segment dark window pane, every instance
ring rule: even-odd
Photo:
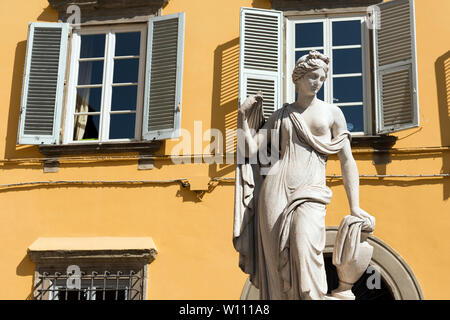
[[[340,104],[338,103],[353,102],[362,102],[363,98],[362,77],[353,77],[333,78],[333,103]]]
[[[323,46],[323,22],[316,22],[314,23],[299,23],[295,25],[295,48],[308,47],[314,47]]]
[[[105,49],[105,34],[97,34],[93,35],[81,35],[81,41],[80,58],[81,58],[104,57]]]
[[[98,140],[99,136],[99,131],[100,115],[75,115],[74,126],[74,134],[73,141],[92,140]]]
[[[134,139],[135,135],[135,118],[136,118],[134,113],[130,114],[110,114],[110,126],[109,139]]]
[[[134,82],[132,83],[138,82],[139,63],[139,59],[125,59],[121,60],[115,60],[114,69],[113,83],[123,83]]]
[[[353,132],[363,132],[364,130],[364,125],[363,108],[362,104],[357,106],[348,106],[340,107],[344,114],[347,123],[347,127],[348,131]]]
[[[75,112],[100,112],[101,108],[101,104],[102,88],[77,88],[77,94],[76,107]]]
[[[66,290],[57,290],[59,291],[55,292],[57,294],[57,298],[58,300],[67,301],[83,301],[87,300],[86,294],[87,293],[81,290],[67,290],[67,292],[66,294]]]
[[[107,300],[125,300],[126,296],[125,293],[127,292],[124,290],[119,290],[121,289],[115,290],[113,290],[109,289],[109,290],[102,291],[104,290],[96,290],[95,296],[95,300],[102,300],[100,301]],[[117,298],[116,295],[116,291],[117,293]]]
[[[333,42],[333,46],[344,45],[350,45],[361,44],[361,21],[336,21],[332,23]]]
[[[119,56],[138,55],[140,54],[140,39],[141,35],[140,32],[133,32],[131,33],[116,33],[115,56]]]
[[[136,110],[137,98],[137,86],[123,86],[119,87],[112,87],[112,96],[111,109],[112,111],[125,110]]]
[[[302,50],[300,51],[296,51],[295,54],[295,61],[296,63],[298,59],[307,54],[311,51],[307,50]],[[321,50],[315,50],[323,54],[323,49],[319,49]]]
[[[323,101],[324,99],[324,86],[323,84],[321,88],[317,94],[317,98]]]
[[[103,69],[104,61],[87,61],[85,62],[80,62],[79,64],[78,85],[98,84],[102,84],[103,76]]]
[[[333,49],[333,74],[356,73],[362,73],[362,59],[361,48],[357,48],[353,49]]]

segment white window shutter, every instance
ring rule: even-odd
[[[376,133],[387,133],[419,126],[417,65],[416,56],[414,0],[395,0],[379,4],[379,28],[375,29],[374,36],[375,60],[376,120]]]
[[[58,144],[60,131],[63,102],[63,97],[66,65],[67,61],[67,49],[69,25],[65,23],[30,23],[29,26],[23,82],[20,117],[18,135],[18,143],[35,145],[42,144]]]
[[[142,135],[144,140],[158,140],[180,137],[181,115],[183,63],[185,20],[185,13],[178,13],[170,15],[154,17],[149,19],[146,72],[143,120],[143,133]]]
[[[283,96],[282,92],[283,40],[282,19],[283,15],[281,11],[268,10],[248,8],[241,8],[240,17],[240,55],[239,78],[239,103],[242,103],[248,95],[253,95],[258,91],[262,91],[264,102],[263,101],[264,114],[266,118],[282,105],[281,97]]]

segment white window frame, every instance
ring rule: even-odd
[[[303,23],[323,22],[323,46],[324,54],[330,57],[329,72],[328,78],[324,85],[324,101],[341,106],[351,105],[355,103],[336,103],[332,102],[333,84],[333,77],[332,73],[333,69],[332,48],[332,21],[342,21],[361,20],[361,26],[362,71],[363,89],[363,110],[364,132],[351,132],[352,136],[358,136],[371,135],[372,131],[372,110],[370,60],[370,45],[368,28],[366,28],[367,22],[366,12],[352,13],[323,15],[307,16],[291,16],[285,17],[286,32],[285,73],[285,102],[293,102],[295,99],[295,86],[291,78],[292,71],[295,65],[294,57],[295,53],[295,24],[300,21]],[[350,45],[348,46],[338,46],[341,48],[352,48],[356,46]],[[310,50],[317,49],[320,47],[313,47],[309,48],[305,48],[302,50]]]
[[[91,144],[142,141],[142,121],[144,90],[147,38],[147,24],[134,24],[132,25],[112,25],[104,26],[84,27],[78,30],[74,29],[72,33],[70,52],[70,63],[68,79],[68,86],[64,122],[63,124],[64,128],[62,142],[64,144]],[[121,33],[124,32],[141,32],[138,81],[135,129],[135,139],[109,139],[110,117],[103,116],[109,113],[111,109],[113,70],[114,62],[115,44],[115,33]],[[81,46],[81,35],[97,34],[106,33],[105,44],[105,49],[103,75],[102,85],[104,89],[102,92],[101,103],[101,111],[99,127],[99,140],[77,141],[73,141],[74,119],[74,115],[76,104],[79,63],[79,59]]]

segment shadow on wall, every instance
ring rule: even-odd
[[[214,64],[213,87],[212,100],[211,127],[219,130],[223,135],[222,139],[218,139],[221,144],[220,148],[224,153],[230,155],[234,160],[235,148],[235,135],[231,132],[237,129],[237,116],[238,102],[239,80],[239,38],[235,38],[217,47],[214,53]],[[209,177],[222,177],[234,171],[236,165],[224,163],[222,164],[215,163],[211,163],[209,171]],[[210,153],[218,152],[217,150],[213,150],[215,138],[212,138]]]
[[[252,2],[252,6],[253,8],[270,9],[272,8],[271,1],[269,0],[253,0]]]
[[[58,20],[58,14],[56,10],[54,10],[50,5],[43,9],[43,11],[37,18],[38,21],[47,22],[57,22]]]
[[[441,146],[450,146],[450,51],[447,51],[446,53],[438,58],[435,63],[435,67],[439,113],[441,136]],[[450,155],[448,152],[443,154],[443,165],[441,171],[443,173],[450,173]],[[444,200],[447,200],[450,196],[450,179],[448,178],[444,180],[443,195]]]
[[[30,291],[29,295],[26,298],[26,300],[32,300],[33,298],[33,292],[34,276],[35,266],[34,264],[26,254],[19,264],[16,269],[16,274],[17,276],[26,277],[32,276]]]
[[[23,74],[25,61],[26,49],[27,42],[26,39],[17,43],[15,52],[13,69],[11,83],[10,103],[9,108],[5,149],[4,155],[6,159],[23,158],[42,157],[38,150],[36,146],[16,146],[21,98]],[[58,15],[56,11],[49,6],[43,9],[42,13],[37,17],[37,21],[44,22],[58,22]],[[28,25],[24,25],[23,28],[26,29]]]
[[[7,159],[31,157],[40,157],[36,146],[16,146],[19,118],[19,114],[21,101],[22,83],[25,59],[26,51],[26,40],[17,43],[15,54],[13,72],[12,72],[10,100],[5,147],[5,158]]]

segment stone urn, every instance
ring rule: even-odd
[[[336,266],[338,276],[339,280],[339,284],[338,288],[332,291],[331,296],[337,299],[342,300],[355,300],[355,297],[351,289],[356,281],[361,277],[368,267],[372,257],[373,252],[373,248],[367,241],[367,239],[371,233],[362,231],[361,234],[358,256],[354,259],[345,262],[341,264]]]

